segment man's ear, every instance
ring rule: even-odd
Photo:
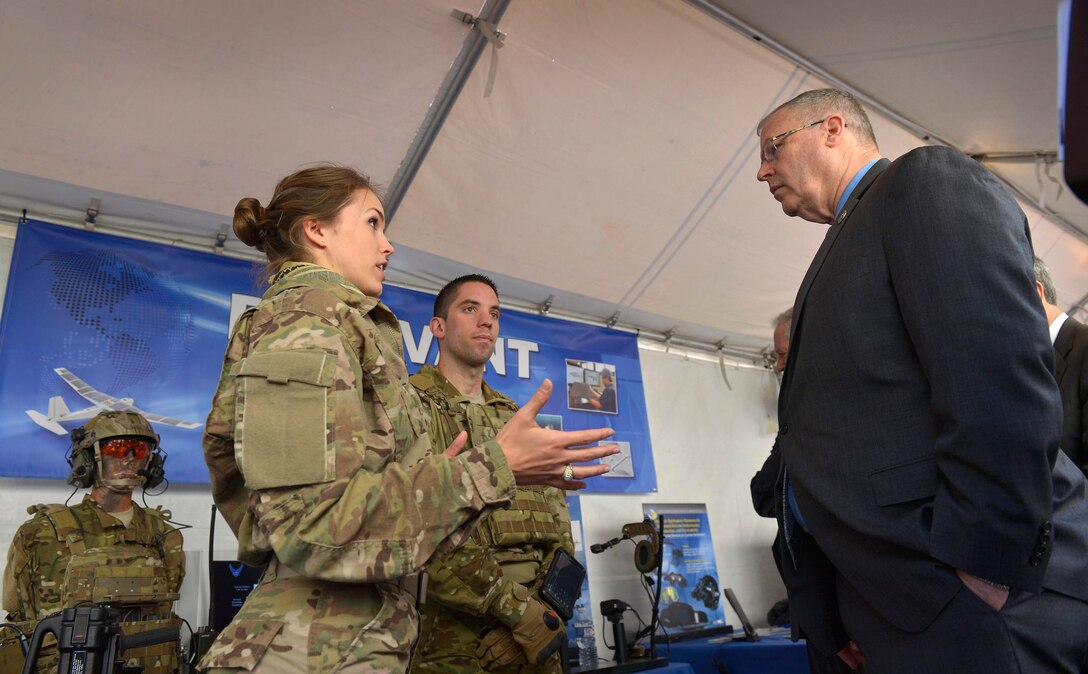
[[[324,223],[315,218],[309,217],[302,220],[301,225],[303,233],[307,240],[314,246],[322,250],[327,247],[326,239],[327,227]]]
[[[1049,304],[1046,299],[1044,289],[1042,283],[1036,280],[1036,287],[1037,293],[1044,306]]]
[[[840,144],[844,140],[846,124],[842,116],[838,114],[831,114],[826,118],[825,123],[827,132],[826,143],[828,147],[834,147]]]
[[[431,318],[429,325],[432,333],[435,337],[440,339],[444,338],[445,320],[437,316]]]

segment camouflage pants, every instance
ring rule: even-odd
[[[216,668],[205,670],[210,674],[298,674],[307,671],[307,658],[305,644],[300,647],[282,651],[270,649],[266,651],[257,665],[251,671],[240,668]],[[370,663],[358,662],[335,670],[337,674],[403,674],[406,670],[407,662],[395,667],[380,667]]]
[[[252,670],[247,670],[240,668],[215,668],[206,671],[210,674],[297,674],[307,671],[305,657],[297,657],[290,653],[270,653],[265,654],[258,665]],[[375,668],[372,664],[362,663],[357,663],[336,670],[337,674],[402,674],[406,669]]]
[[[236,617],[219,636],[201,661],[201,671],[227,672],[335,674],[360,672],[397,673],[406,671],[412,643],[417,637],[417,617],[412,596],[404,593],[397,584],[336,583],[304,577],[273,560],[259,586],[248,598]]]

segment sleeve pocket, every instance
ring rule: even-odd
[[[935,458],[928,457],[913,462],[883,469],[872,473],[869,479],[877,506],[886,506],[935,497],[938,483],[938,473]]]
[[[201,671],[213,668],[240,668],[250,672],[258,664],[274,638],[281,630],[284,624],[282,621],[268,620],[234,620],[215,641],[200,662],[198,667]]]
[[[235,425],[235,452],[237,462],[250,489],[264,489],[325,482],[335,477],[335,450],[327,438],[328,430],[334,422],[330,393],[335,378],[335,356],[322,350],[283,350],[253,354],[235,365],[238,385]]]

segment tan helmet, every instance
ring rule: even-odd
[[[104,411],[86,422],[81,428],[83,436],[79,444],[73,442],[73,449],[81,449],[110,438],[124,436],[134,436],[147,438],[151,441],[153,450],[158,445],[160,438],[154,431],[150,423],[139,413],[130,411]]]

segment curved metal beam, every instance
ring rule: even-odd
[[[391,223],[400,204],[463,88],[490,39],[487,31],[493,31],[509,4],[509,0],[487,0],[477,18],[454,9],[453,17],[473,26],[463,44],[411,144],[388,188],[384,201],[387,225]]]

